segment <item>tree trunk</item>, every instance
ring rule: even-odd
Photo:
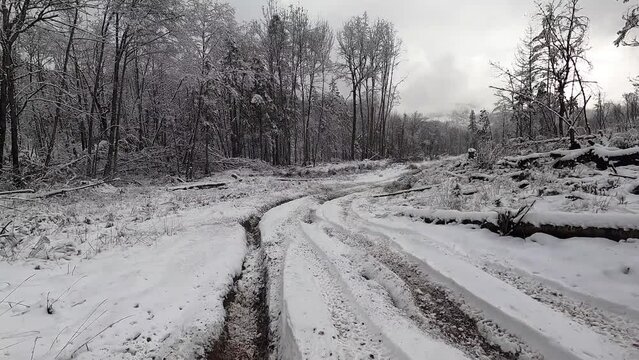
[[[11,156],[14,176],[18,177],[20,174],[19,151],[19,124],[18,111],[15,94],[14,63],[12,57],[11,52],[9,56],[10,62],[6,70],[7,72],[7,95],[9,108],[9,112],[11,120]]]
[[[357,92],[357,85],[355,81],[354,77],[352,77],[352,107],[353,112],[352,119],[351,144],[351,149],[350,160],[355,160],[355,152],[356,132],[357,107],[357,102],[356,98]]]
[[[4,161],[4,150],[6,137],[7,127],[7,77],[5,72],[0,83],[0,169],[2,169]],[[5,69],[7,63],[6,56],[6,52],[3,51],[2,62],[2,68]]]
[[[117,145],[117,130],[119,126],[119,113],[118,108],[120,93],[120,66],[124,53],[127,39],[126,30],[124,32],[121,39],[118,39],[119,35],[119,14],[116,14],[116,27],[115,31],[116,43],[116,48],[114,60],[112,89],[111,100],[111,112],[110,125],[108,129],[109,137],[109,144],[106,162],[103,174],[106,177],[111,175],[112,171],[114,171],[115,155]]]
[[[50,141],[49,141],[47,154],[45,162],[45,166],[48,166],[50,163],[56,139],[57,132],[61,116],[62,100],[65,92],[67,92],[67,72],[69,59],[78,17],[78,8],[76,5],[72,26],[71,26],[68,40],[65,52],[61,74],[60,87],[56,96],[56,107]]]

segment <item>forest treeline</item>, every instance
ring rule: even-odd
[[[578,0],[540,1],[511,68],[495,64],[503,83],[493,87],[500,99],[494,110],[481,112],[480,126],[468,125],[469,111],[458,121],[436,121],[418,113],[398,114],[402,42],[392,22],[369,17],[366,13],[353,15],[340,28],[331,28],[326,20],[316,20],[302,6],[282,6],[273,0],[263,3],[261,18],[240,23],[230,4],[206,0],[0,0],[0,175],[22,185],[52,171],[73,168],[72,176],[107,177],[152,166],[163,172],[192,178],[210,173],[221,160],[242,158],[259,159],[274,165],[303,165],[342,160],[421,157],[462,153],[482,139],[503,143],[510,138],[533,139],[589,134],[599,130],[622,131],[638,127],[639,95],[627,93],[622,104],[606,101],[602,90],[586,77],[590,64],[587,58],[589,19],[582,14]],[[637,6],[630,7],[616,41],[617,45],[637,46],[630,34],[637,26]]]
[[[83,166],[82,176],[108,176],[140,166],[130,159],[146,159],[149,164],[163,164],[167,171],[190,178],[209,173],[215,160],[231,158],[260,159],[275,165],[309,164],[321,161],[410,157],[424,154],[463,153],[466,129],[454,124],[426,122],[422,115],[402,116],[393,111],[399,100],[397,68],[400,62],[401,41],[392,23],[363,14],[353,16],[340,29],[332,29],[325,20],[315,20],[300,6],[282,7],[272,0],[263,5],[263,18],[240,24],[230,4],[205,0],[1,0],[2,77],[0,103],[0,166],[17,180],[27,180],[51,166]],[[443,140],[452,136],[459,138],[454,144]]]
[[[587,77],[593,66],[588,58],[590,19],[584,15],[580,0],[547,0],[535,2],[536,9],[517,49],[514,64],[509,67],[492,63],[502,83],[493,87],[499,100],[494,111],[500,114],[501,121],[494,124],[493,130],[500,139],[517,139],[521,141],[568,136],[572,147],[578,147],[576,136],[603,133],[614,133],[634,131],[639,127],[639,93],[635,91],[624,94],[621,102],[606,101],[605,92],[598,83]],[[639,5],[632,5],[622,17],[625,23],[618,33],[616,39],[611,35],[611,42],[618,46],[639,46],[637,40],[630,33],[639,26]],[[639,81],[630,79],[637,89]]]

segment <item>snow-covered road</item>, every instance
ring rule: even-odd
[[[271,314],[272,358],[297,359],[353,358],[362,359],[461,359],[472,358],[510,359],[521,358],[569,359],[638,359],[639,355],[636,342],[639,326],[633,310],[623,305],[624,297],[613,297],[618,288],[611,286],[611,294],[589,295],[578,286],[570,290],[554,285],[548,272],[526,278],[525,260],[499,264],[485,261],[472,246],[485,246],[503,239],[466,227],[427,225],[382,213],[383,204],[373,204],[369,192],[361,192],[324,202],[308,197],[267,212],[260,225],[268,259]],[[557,299],[550,303],[538,297],[540,290],[551,291]],[[545,255],[560,261],[564,252]],[[521,284],[538,286],[537,292],[528,290]],[[539,250],[529,249],[529,257],[539,256]],[[570,274],[571,264],[562,266],[558,267]],[[637,252],[637,246],[628,246],[624,251]],[[573,304],[578,302],[585,311],[576,311]],[[609,242],[600,246],[610,248],[620,245]],[[613,248],[611,261],[623,260],[623,256],[615,258]],[[512,273],[519,283],[512,282]],[[581,266],[589,261],[583,258]]]

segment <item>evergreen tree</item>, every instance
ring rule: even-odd
[[[470,146],[472,147],[476,147],[477,145],[478,126],[475,111],[471,110],[469,117],[469,127],[468,125],[470,140]]]
[[[489,115],[488,117],[488,113],[485,109],[480,111],[479,120],[479,137],[483,140],[490,140],[492,137],[490,122]]]

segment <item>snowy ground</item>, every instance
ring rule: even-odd
[[[468,174],[455,169],[460,159],[449,159],[410,166],[370,163],[292,170],[275,174],[246,171],[227,172],[206,180],[227,183],[224,188],[173,192],[159,186],[104,186],[38,202],[5,199],[1,203],[0,226],[12,220],[9,237],[0,238],[0,359],[99,359],[192,358],[227,359],[268,357],[277,359],[639,359],[639,244],[633,240],[619,243],[603,239],[558,239],[539,233],[527,239],[504,237],[470,226],[434,226],[397,214],[398,206],[417,210],[440,209],[487,211],[498,205],[515,207],[536,195],[538,210],[594,212],[590,196],[564,197],[574,189],[557,181],[559,174],[531,173],[524,188],[506,172],[495,171],[492,188],[485,180],[453,181]],[[628,190],[633,182],[619,177],[614,187],[590,187],[601,196],[625,201],[610,202],[604,212],[635,214],[639,202]],[[434,184],[431,190],[375,199],[374,194],[405,189]],[[608,178],[600,172],[579,177],[579,184],[607,184]],[[545,175],[560,192],[539,193],[536,183]],[[450,196],[457,189],[470,195]]]
[[[563,242],[540,235],[527,240],[500,237],[482,230],[456,226],[434,226],[388,215],[381,201],[373,201],[368,192],[335,199],[326,203],[305,199],[267,213],[262,232],[273,234],[280,241],[286,238],[288,250],[280,267],[284,275],[274,302],[282,302],[281,316],[276,327],[280,337],[279,357],[288,358],[367,358],[422,359],[426,353],[437,359],[480,358],[611,359],[636,359],[639,355],[636,340],[639,333],[639,319],[636,312],[638,279],[635,274],[623,275],[622,265],[638,266],[639,248],[635,243],[615,243],[608,240],[573,239]],[[553,300],[542,299],[552,293]]]
[[[304,179],[267,176],[250,171],[226,172],[206,181],[228,183],[224,189],[168,191],[166,187],[129,186],[121,188],[106,185],[57,198],[25,200],[3,198],[0,224],[8,224],[8,236],[1,238],[0,285],[0,358],[15,359],[79,358],[84,359],[165,357],[169,358],[203,356],[205,349],[221,334],[225,315],[223,301],[242,270],[243,262],[248,249],[245,230],[239,223],[279,203],[312,193],[323,194],[332,190],[396,177],[402,166],[363,175],[338,175],[326,180],[308,181]]]

